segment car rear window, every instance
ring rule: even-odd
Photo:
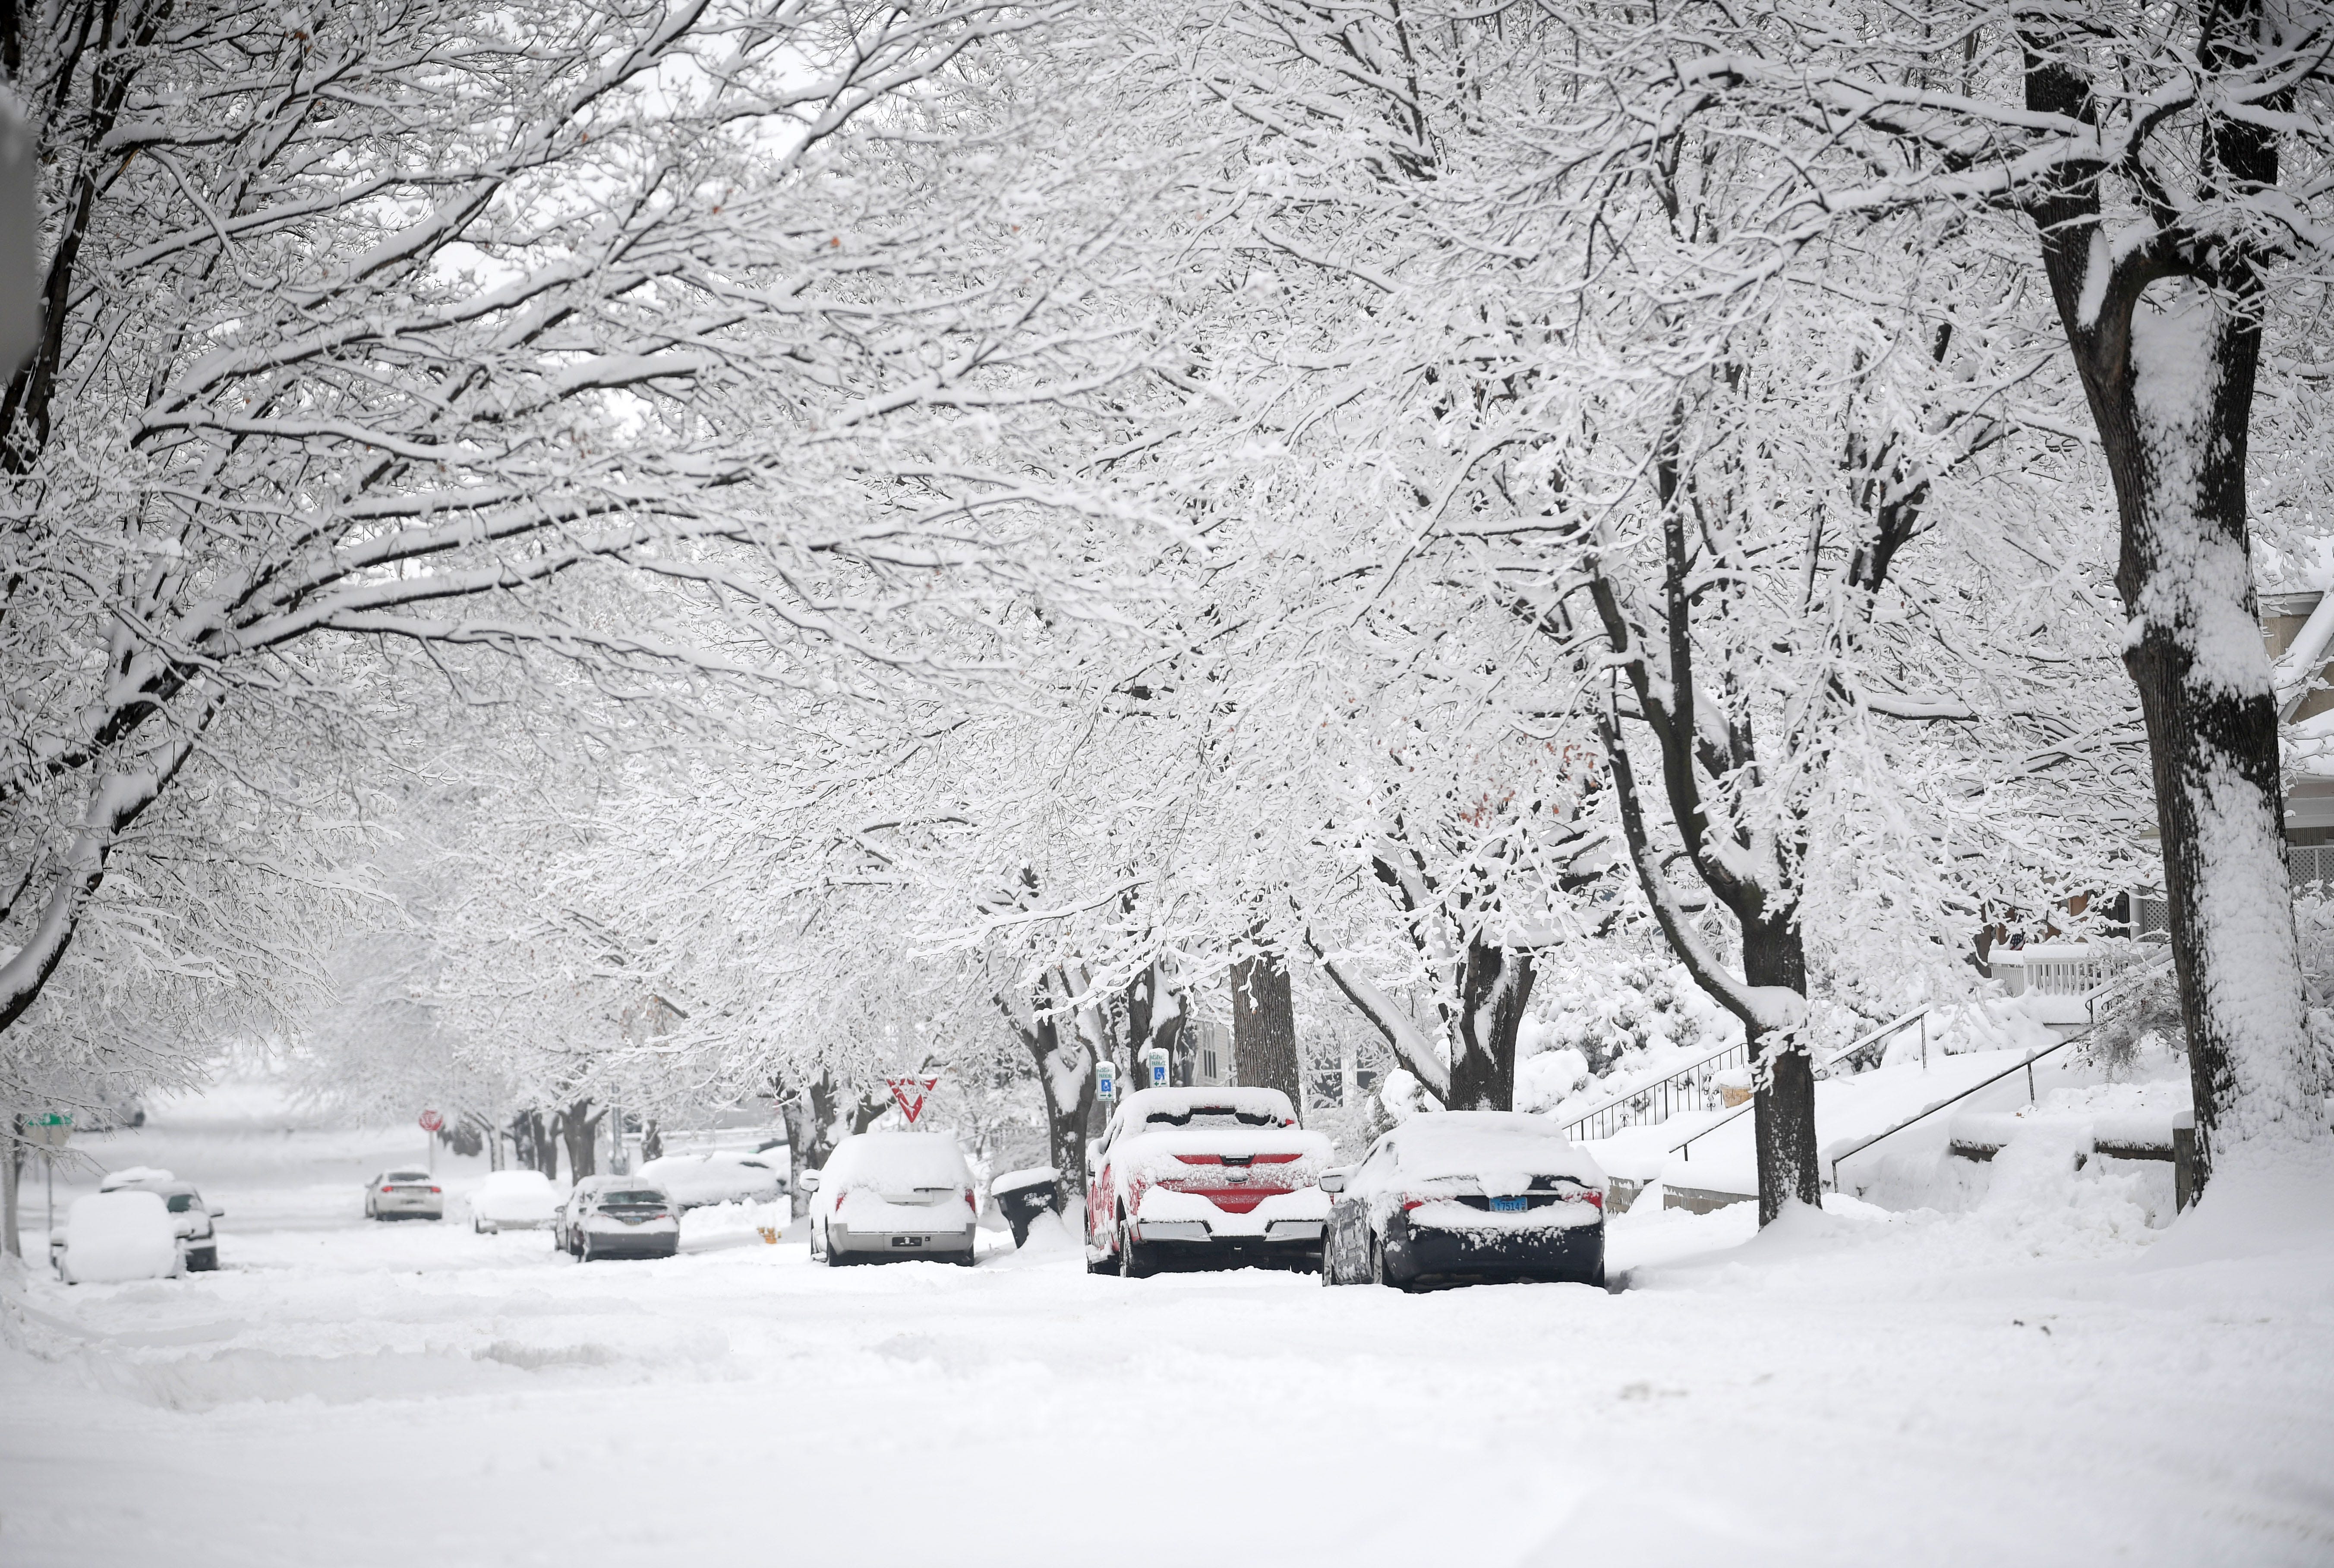
[[[1225,1128],[1246,1127],[1267,1128],[1278,1126],[1280,1119],[1268,1111],[1243,1109],[1229,1105],[1194,1105],[1181,1111],[1162,1109],[1152,1111],[1144,1117],[1144,1125],[1181,1128]]]
[[[622,1190],[608,1192],[601,1200],[604,1203],[613,1205],[662,1205],[665,1200],[662,1194],[652,1190]]]
[[[391,1182],[426,1182],[432,1179],[428,1172],[420,1171],[393,1171],[385,1178]]]

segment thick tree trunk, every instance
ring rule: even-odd
[[[575,1101],[557,1117],[557,1132],[566,1147],[571,1183],[596,1174],[596,1131],[600,1118],[590,1113],[592,1102],[588,1099]]]
[[[1762,1227],[1779,1216],[1787,1204],[1796,1201],[1819,1206],[1822,1193],[1820,1160],[1816,1125],[1813,1063],[1805,1037],[1775,1039],[1771,1031],[1747,1029],[1748,1052],[1760,1072],[1753,1109],[1759,1181],[1760,1220]],[[1744,980],[1750,986],[1778,986],[1806,995],[1807,969],[1802,936],[1797,926],[1742,923]]]
[[[1074,1201],[1083,1207],[1086,1178],[1087,1130],[1096,1099],[1095,1051],[1079,1037],[1074,1018],[1066,1035],[1052,1011],[1056,986],[1064,998],[1074,995],[1070,982],[1056,970],[1039,980],[1029,1014],[1026,1019],[1001,992],[994,999],[1031,1054],[1044,1101],[1050,1166],[1057,1172],[1053,1206],[1057,1213],[1067,1213]]]
[[[1478,942],[1470,942],[1461,989],[1461,1008],[1451,1069],[1448,1110],[1513,1110],[1517,1039],[1537,973],[1531,953]]]
[[[514,1157],[519,1166],[538,1171],[555,1181],[558,1174],[557,1149],[540,1110],[526,1110],[515,1114],[511,1125]]]
[[[1059,1044],[1059,1029],[1049,1020],[1039,1024],[1037,1032],[1042,1044],[1032,1048],[1045,1096],[1048,1141],[1048,1161],[1058,1173],[1054,1207],[1057,1213],[1068,1213],[1072,1202],[1083,1202],[1087,1178],[1087,1129],[1096,1093],[1092,1052],[1075,1043],[1066,1047]]]
[[[0,1152],[0,1253],[14,1257],[23,1257],[19,1221],[19,1202],[24,1145],[21,1140],[23,1119],[19,1116],[10,1118],[5,1150]]]
[[[796,1092],[782,1099],[783,1113],[788,1134],[791,1217],[800,1218],[807,1213],[811,1195],[805,1188],[802,1178],[806,1171],[823,1169],[836,1141],[835,1129],[839,1115],[839,1092],[831,1073],[823,1072]]]
[[[1231,971],[1234,1077],[1240,1085],[1279,1090],[1288,1097],[1301,1121],[1305,1108],[1301,1061],[1297,1042],[1290,975],[1284,962],[1276,955],[1265,954],[1241,961]]]
[[[2193,1081],[2200,1188],[2217,1159],[2249,1142],[2327,1140],[2317,1055],[2307,1027],[2286,854],[2275,698],[2251,575],[2245,483],[2263,292],[2253,260],[2239,238],[2162,236],[2151,246],[2117,256],[2100,242],[2101,202],[2095,178],[2069,179],[2031,207],[2052,292],[2112,476],[2123,536],[2117,581],[2129,619],[2124,648],[2149,736],[2172,940]],[[2213,163],[2239,186],[2273,189],[2279,168],[2275,131],[2233,118],[2212,129]],[[2040,50],[2029,57],[2029,106],[2051,112],[2085,111],[2089,84],[2064,61]],[[2224,64],[2249,47],[2257,5],[2210,7],[2201,52],[2208,64]]]

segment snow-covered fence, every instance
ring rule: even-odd
[[[2288,850],[2291,885],[2297,890],[2319,883],[2334,882],[2334,844],[2319,845],[2290,845]]]

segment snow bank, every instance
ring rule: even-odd
[[[2221,1161],[2200,1200],[2181,1217],[2149,1253],[2146,1267],[2160,1269],[2286,1253],[2334,1252],[2334,1154],[2308,1149],[2273,1154],[2247,1150]]]

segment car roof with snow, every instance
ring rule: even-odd
[[[492,1171],[484,1178],[481,1185],[485,1188],[550,1185],[552,1180],[540,1170],[521,1168]]]
[[[1287,1095],[1277,1090],[1249,1087],[1220,1086],[1195,1088],[1158,1088],[1141,1090],[1126,1097],[1116,1116],[1124,1127],[1186,1128],[1200,1125],[1246,1125],[1259,1128],[1293,1125],[1296,1113]]]
[[[1563,1177],[1602,1188],[1606,1178],[1593,1159],[1566,1138],[1558,1123],[1549,1117],[1517,1111],[1444,1111],[1419,1113],[1380,1138],[1370,1155],[1387,1150],[1403,1176],[1413,1179],[1474,1178],[1489,1173]]]
[[[960,1183],[969,1179],[969,1171],[953,1135],[936,1131],[890,1130],[851,1135],[840,1140],[822,1169],[843,1177],[873,1172],[921,1184]]]
[[[155,1188],[178,1181],[174,1172],[166,1169],[130,1165],[109,1172],[101,1179],[100,1191],[111,1191],[130,1187]]]
[[[638,1174],[623,1175],[596,1174],[583,1178],[573,1186],[571,1196],[578,1198],[596,1197],[612,1191],[654,1193],[659,1201],[670,1201],[670,1196],[654,1178]]]

